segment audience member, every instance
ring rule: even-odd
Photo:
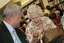
[[[54,10],[59,10],[60,12],[60,16],[64,15],[63,14],[63,12],[58,6],[57,4],[54,8],[56,9]]]
[[[61,18],[60,13],[60,11],[58,10],[55,11],[56,17],[57,18]]]
[[[61,18],[56,18],[56,14],[54,13],[50,13],[49,17],[54,23],[57,27],[61,27]]]

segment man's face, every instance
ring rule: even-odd
[[[58,12],[56,12],[56,17],[60,17],[60,13]]]
[[[22,18],[22,12],[19,12],[21,13],[17,16],[19,17],[16,17],[16,21],[15,24],[16,22],[16,27],[20,27],[20,22],[22,22],[21,16]]]

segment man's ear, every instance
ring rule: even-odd
[[[12,19],[15,19],[16,18],[16,14],[14,13],[13,12]]]

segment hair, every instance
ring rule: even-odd
[[[54,13],[50,13],[49,18],[52,19],[56,19],[56,14]]]
[[[40,6],[33,4],[31,5],[30,5],[27,11],[28,18],[30,19],[30,13],[33,13],[37,11],[42,17],[43,13],[40,7]]]
[[[18,17],[19,13],[20,15],[21,9],[17,4],[13,4],[11,3],[9,4],[8,4],[4,10],[3,17],[4,18],[9,16],[10,18],[13,14],[14,12]]]
[[[60,11],[59,10],[55,10],[55,14],[58,12],[60,15]]]
[[[48,13],[44,13],[43,16],[47,16],[48,18]]]
[[[47,4],[46,9],[50,10],[50,6],[48,5]]]

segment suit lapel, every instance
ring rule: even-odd
[[[20,39],[22,43],[26,43],[25,37],[26,39],[26,37],[22,31],[18,29],[15,29],[17,33],[17,34]]]
[[[13,39],[12,38],[12,37],[9,32],[6,32],[6,34],[10,40],[12,42],[10,43],[14,43]]]
[[[2,21],[1,25],[3,28],[4,33],[5,33],[10,40],[11,43],[15,43],[14,42],[10,33],[4,23]]]
[[[25,34],[19,29],[16,28],[15,31],[16,29],[17,34],[20,39],[22,43],[29,43],[27,39]]]

